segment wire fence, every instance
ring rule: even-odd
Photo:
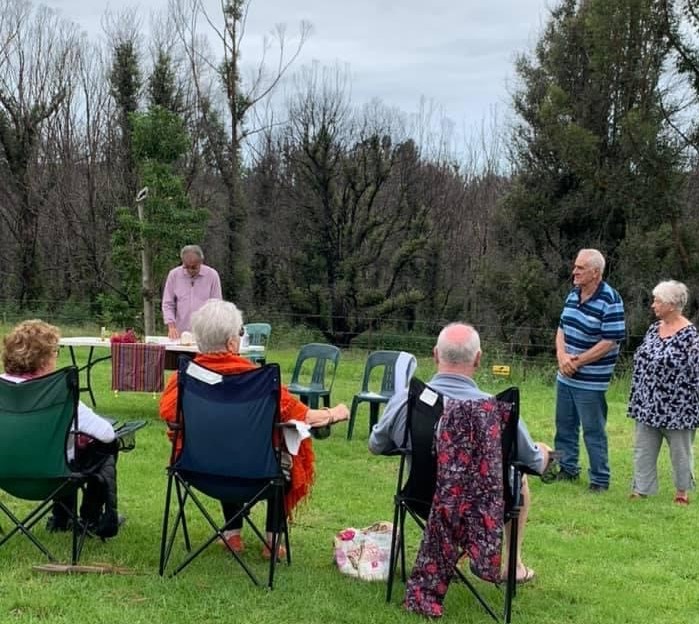
[[[361,327],[362,331],[352,335],[348,343],[352,348],[367,351],[383,349],[408,351],[418,356],[430,356],[440,329],[450,322],[463,319],[434,318],[430,319],[409,319],[394,317],[351,319],[340,317],[317,316],[281,311],[251,311],[244,316],[247,322],[269,322],[273,327],[271,347],[295,347],[308,342],[328,342],[328,336],[333,334],[333,328],[346,327]],[[480,333],[485,365],[498,364],[506,365],[526,376],[528,370],[554,368],[556,364],[554,346],[556,327],[555,323],[548,327],[519,325],[514,327],[495,322],[481,323],[474,324]],[[91,314],[88,305],[41,299],[30,303],[30,311],[20,311],[13,300],[0,300],[0,320],[6,329],[20,321],[29,318],[38,318],[57,325],[65,332],[98,335],[105,322],[98,314]],[[623,372],[628,368],[634,351],[643,336],[629,334],[621,347],[618,369]],[[108,331],[121,331],[127,327],[108,327]],[[161,323],[158,331],[164,334],[165,330]],[[139,319],[135,319],[134,325],[139,326]]]

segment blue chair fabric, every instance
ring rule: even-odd
[[[240,514],[264,544],[266,539],[249,517],[249,511],[258,501],[265,500],[273,506],[287,544],[287,561],[291,562],[286,517],[283,507],[285,480],[281,469],[279,451],[275,446],[275,428],[279,421],[280,389],[280,374],[278,364],[269,364],[253,370],[233,375],[220,375],[183,358],[178,371],[178,427],[176,435],[183,440],[180,455],[175,455],[175,440],[169,468],[165,510],[161,540],[160,574],[164,575],[176,535],[181,527],[188,555],[173,572],[173,576],[181,571],[212,543],[223,536],[231,519],[222,525],[214,520],[201,501],[200,494],[224,502],[242,503]],[[213,531],[211,536],[192,553],[185,512],[190,501],[201,512]],[[261,584],[254,572],[238,554],[230,550],[231,554],[255,584]],[[273,586],[276,557],[271,557],[267,586]],[[177,506],[173,526],[169,529],[170,517],[173,495]],[[276,533],[272,544],[267,544],[273,553],[278,551]],[[211,383],[204,379],[210,374],[219,381]]]

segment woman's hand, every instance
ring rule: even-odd
[[[332,416],[332,424],[339,422],[348,420],[349,416],[349,411],[348,407],[344,404],[339,404],[330,410]]]
[[[319,427],[331,425],[348,419],[349,415],[349,410],[345,404],[339,404],[333,408],[313,409],[309,409],[306,416],[306,423],[312,427]]]

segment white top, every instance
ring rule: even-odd
[[[97,414],[90,408],[80,401],[78,407],[78,420],[79,432],[86,434],[102,442],[109,443],[115,440],[116,435],[112,426],[109,422]],[[66,452],[68,460],[74,459],[74,441],[72,433],[69,437]],[[16,383],[21,383],[28,380],[27,378],[14,376],[3,372],[0,377],[8,381]],[[75,431],[75,425],[73,425],[73,431]]]

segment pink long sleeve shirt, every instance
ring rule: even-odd
[[[183,266],[179,266],[171,270],[167,276],[162,299],[162,312],[165,325],[174,322],[178,332],[191,331],[191,315],[203,305],[208,299],[221,299],[222,295],[220,279],[217,271],[209,266],[202,264],[199,273],[192,278]]]

